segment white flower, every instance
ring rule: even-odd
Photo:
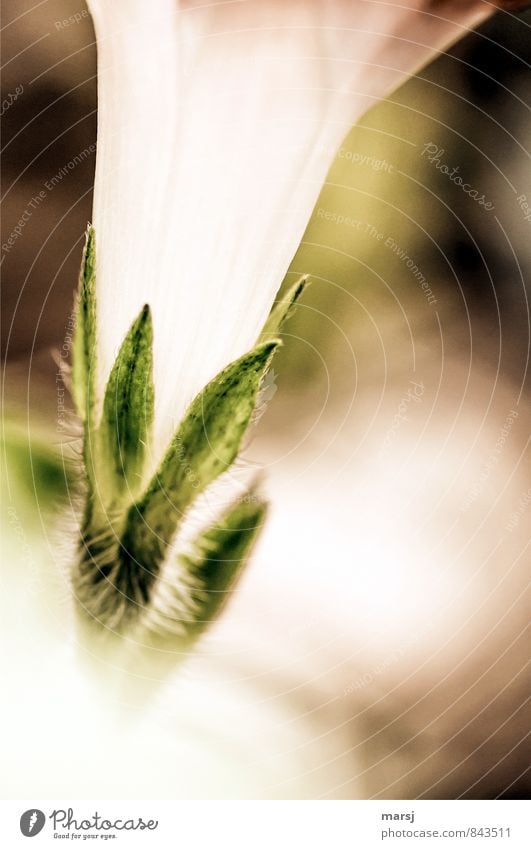
[[[189,402],[220,369],[252,346],[301,238],[336,148],[351,125],[394,85],[481,19],[493,7],[483,3],[357,0],[253,0],[207,3],[166,0],[89,0],[97,34],[99,87],[98,148],[93,220],[97,237],[97,281],[99,309],[99,390],[101,394],[120,343],[140,307],[147,301],[153,310],[156,405],[155,444],[161,452]]]

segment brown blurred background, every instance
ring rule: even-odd
[[[520,336],[526,332],[527,313],[524,289],[531,259],[527,247],[529,225],[515,198],[522,193],[531,198],[526,141],[528,137],[530,33],[531,12],[516,14],[501,13],[395,93],[388,102],[374,109],[348,139],[350,147],[391,163],[396,177],[336,160],[329,182],[355,189],[341,198],[351,217],[367,220],[384,229],[394,215],[397,240],[406,241],[443,287],[452,288],[452,277],[460,282],[472,320],[480,319],[485,332],[497,331],[499,305],[502,321],[511,331],[504,339],[503,364],[518,370],[526,351]],[[52,0],[40,5],[5,0],[3,27],[3,245],[26,212],[22,233],[3,256],[4,306],[2,320],[4,351],[13,374],[26,374],[29,352],[38,380],[32,387],[32,399],[46,404],[43,380],[53,380],[55,371],[49,350],[62,342],[71,310],[73,290],[76,284],[83,231],[91,214],[91,193],[95,161],[96,107],[96,52],[91,21],[84,5],[74,0]],[[457,188],[411,146],[411,140],[429,140],[444,150],[443,163],[459,164],[461,172],[491,200],[508,236]],[[373,267],[389,269],[392,258],[375,250],[374,239],[356,232],[328,235],[321,225],[318,241],[329,238],[336,249],[348,246]],[[344,302],[331,303],[330,290],[322,290],[329,311],[345,316]],[[303,257],[304,267],[312,272],[319,258],[310,248]],[[390,269],[396,280],[404,273],[401,261]],[[332,187],[325,190],[325,202],[339,193]],[[419,231],[418,220],[424,220],[429,239]],[[36,208],[30,204],[40,192],[45,194]],[[315,220],[309,236],[323,223]],[[340,263],[327,254],[323,261]],[[311,295],[321,307],[317,290]],[[397,198],[400,212],[392,211]],[[17,398],[25,406],[26,396]]]

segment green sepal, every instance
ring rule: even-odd
[[[142,499],[130,508],[122,541],[121,555],[122,567],[127,574],[140,568],[141,574],[137,576],[146,598],[185,511],[205,488],[230,467],[236,457],[254,409],[261,381],[279,344],[277,339],[260,345],[228,366],[197,395],[184,417],[157,472]]]
[[[146,615],[167,616],[167,610],[156,610],[158,595],[154,587],[183,517],[198,495],[234,463],[253,413],[263,377],[280,342],[275,338],[307,283],[300,280],[273,309],[255,348],[229,365],[197,395],[182,420],[158,470],[141,497],[147,452],[153,424],[153,333],[149,308],[145,306],[131,327],[121,347],[106,386],[99,428],[96,422],[96,313],[94,228],[88,226],[76,302],[77,319],[73,342],[72,394],[84,428],[83,455],[87,484],[84,514],[81,520],[79,560],[72,581],[81,611],[107,629],[121,632],[134,621],[141,628]],[[174,562],[181,570],[180,589],[175,588],[176,605],[173,614],[187,612],[184,638],[191,643],[220,611],[251,550],[266,516],[265,502],[251,495],[234,503],[217,523],[200,534],[190,553]]]
[[[76,299],[76,324],[73,339],[71,383],[72,394],[78,415],[85,423],[93,424],[93,412],[95,396],[96,318],[95,265],[95,230],[90,224],[87,229]]]
[[[165,645],[176,644],[179,649],[188,649],[218,616],[229,600],[237,582],[250,556],[266,519],[267,503],[251,491],[233,503],[216,523],[201,533],[194,541],[189,554],[178,556],[177,565],[184,578],[175,589],[174,602],[167,592],[163,608],[156,606],[147,612],[146,624],[149,641]],[[181,594],[184,586],[185,597]]]
[[[307,286],[309,282],[308,276],[303,276],[290,288],[282,298],[275,303],[263,327],[258,340],[263,342],[272,338],[276,338],[285,323],[293,312],[297,302]]]
[[[153,419],[154,402],[152,345],[153,341],[152,321],[149,306],[145,305],[133,323],[120,349],[110,375],[104,396],[102,417],[99,429],[100,462],[101,466],[100,477],[104,480],[108,499],[113,503],[123,495],[135,498],[141,489],[147,449],[151,438]]]
[[[249,501],[241,500],[233,504],[225,514],[220,522],[203,533],[195,542],[196,556],[182,558],[182,564],[193,578],[191,591],[191,595],[195,610],[195,619],[190,628],[190,633],[196,636],[207,627],[212,620],[217,617],[228,600],[231,593],[256,542],[266,518],[268,504],[251,492],[245,498]]]

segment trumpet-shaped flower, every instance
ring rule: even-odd
[[[98,42],[98,146],[93,222],[98,239],[97,280],[99,305],[100,395],[126,331],[146,300],[152,308],[154,328],[155,418],[156,444],[164,445],[188,404],[210,378],[253,345],[299,243],[337,147],[353,123],[382,96],[482,17],[492,7],[484,2],[453,2],[346,0],[245,0],[241,2],[206,2],[90,0]]]
[[[236,502],[195,540],[193,550],[179,559],[181,586],[166,566],[175,534],[193,501],[234,462],[277,342],[277,334],[303,288],[298,285],[270,312],[274,298],[297,248],[336,149],[353,122],[390,89],[489,12],[491,4],[392,0],[250,0],[208,3],[203,2],[90,0],[98,41],[99,118],[93,229],[89,230],[80,289],[73,383],[78,408],[85,421],[85,458],[88,492],[82,528],[81,562],[73,583],[83,609],[111,630],[134,622],[190,640],[214,616],[248,553],[265,516],[265,505],[257,495]]]

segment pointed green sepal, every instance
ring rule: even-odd
[[[95,253],[95,236],[94,229],[90,224],[87,229],[80,274],[78,290],[76,298],[76,324],[73,341],[71,385],[73,398],[78,414],[83,421],[90,423],[93,419],[95,375],[96,335]]]
[[[252,491],[233,503],[216,523],[201,533],[193,542],[190,553],[178,557],[177,565],[182,576],[173,589],[167,585],[163,596],[155,599],[152,607],[146,613],[147,641],[165,645],[177,644],[179,649],[187,649],[222,611],[228,601],[256,543],[266,518],[268,504]]]
[[[182,563],[193,579],[190,591],[196,614],[195,622],[190,626],[190,632],[195,636],[205,629],[213,619],[217,617],[228,600],[265,522],[267,511],[267,503],[251,491],[241,500],[232,505],[220,522],[203,533],[195,542],[196,556],[182,558]]]
[[[126,574],[140,570],[142,574],[137,576],[147,597],[150,586],[156,577],[184,513],[198,495],[234,462],[252,415],[261,381],[280,341],[272,340],[260,345],[228,366],[202,390],[189,407],[156,474],[142,499],[130,508],[122,541],[121,555],[122,567]]]
[[[147,448],[151,438],[154,403],[152,346],[153,342],[152,320],[149,306],[145,305],[131,327],[121,347],[110,375],[104,396],[102,417],[99,429],[102,468],[100,476],[105,481],[108,498],[113,501],[124,495],[135,498],[141,488]]]
[[[282,298],[275,303],[264,325],[259,337],[259,341],[266,341],[267,339],[276,338],[285,323],[293,312],[297,302],[309,283],[309,276],[303,276],[290,288]]]

